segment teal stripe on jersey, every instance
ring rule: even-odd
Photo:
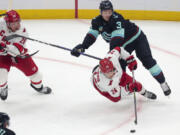
[[[125,32],[124,28],[119,29],[112,32],[111,38],[119,36],[123,38],[124,38],[124,34]]]
[[[136,35],[135,35],[130,39],[123,44],[124,49],[128,44],[129,44],[133,42],[134,40],[138,38],[141,33],[141,29],[139,29]]]
[[[162,71],[158,64],[155,65],[151,68],[149,70],[153,77],[154,76],[158,76]]]
[[[91,34],[96,38],[98,37],[99,33],[97,30],[90,29],[88,33]]]

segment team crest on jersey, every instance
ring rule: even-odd
[[[113,14],[114,19],[115,18],[118,18],[118,15]]]
[[[103,28],[101,25],[99,28],[100,33],[101,31],[102,33]]]
[[[108,32],[103,32],[102,35],[103,39],[107,40],[108,41],[112,40],[111,39],[111,34],[106,33]]]

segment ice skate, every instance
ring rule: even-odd
[[[6,100],[8,96],[8,87],[6,87],[0,90],[0,97],[2,100]]]
[[[165,96],[169,96],[171,94],[171,90],[167,83],[168,82],[165,82],[161,84],[161,87],[163,91]]]
[[[152,92],[145,90],[146,91],[142,94],[140,94],[149,99],[155,100],[157,98],[156,94],[155,94]]]
[[[38,88],[34,87],[31,83],[31,87],[35,90],[40,93],[46,94],[50,94],[52,91],[53,90],[49,87],[43,87],[43,86],[42,84],[41,88]]]

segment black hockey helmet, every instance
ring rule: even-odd
[[[6,123],[8,126],[9,124],[10,116],[9,118],[8,114],[1,112],[0,113],[0,127],[4,127]]]
[[[99,8],[101,11],[102,12],[104,10],[113,10],[113,6],[111,2],[112,1],[106,0],[102,0],[100,4]]]

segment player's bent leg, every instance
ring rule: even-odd
[[[165,78],[162,70],[160,67],[152,57],[153,56],[147,56],[149,57],[145,57],[141,59],[142,62],[145,68],[148,69],[151,74],[159,83],[165,95],[167,96],[171,94],[171,90],[166,81],[165,82]]]
[[[38,92],[45,94],[50,94],[52,92],[51,88],[46,86],[46,87],[43,86],[42,81],[42,76],[39,72],[38,70],[36,73],[30,76],[29,77],[31,81],[31,82],[30,86],[35,90]]]
[[[31,57],[29,57],[24,59],[20,58],[17,58],[18,61],[19,62],[13,65],[14,66],[20,70],[27,76],[30,78],[31,84],[30,84],[32,88],[36,90],[38,92],[42,93],[47,94],[51,93],[51,88],[47,87],[43,87],[42,81],[42,77],[38,70],[38,67],[37,66]]]
[[[149,99],[155,100],[157,98],[156,94],[155,94],[152,92],[146,90],[142,85],[142,84],[136,81],[135,83],[132,82],[127,85],[128,89],[130,92],[130,93],[134,92],[134,90],[143,96]]]
[[[162,89],[166,97],[167,96],[171,94],[171,90],[166,81],[165,80],[164,74],[163,73],[161,69],[158,65],[159,64],[156,64],[150,68],[149,69],[150,72],[155,79],[159,82]]]
[[[0,68],[0,97],[2,100],[6,100],[8,96],[8,84],[7,86],[8,73],[7,69],[3,68]]]
[[[137,56],[140,60],[145,68],[148,70],[149,70],[150,73],[154,78],[157,82],[161,84],[161,83],[165,82],[165,78],[161,68],[160,67],[157,63],[155,59],[154,60],[151,54],[151,52],[148,56],[147,54],[142,55],[144,54],[139,54],[138,52]]]
[[[141,36],[140,40],[139,40],[135,50],[136,50],[136,54],[139,59],[142,63],[145,68],[150,71],[151,75],[154,77],[161,86],[162,89],[165,95],[167,96],[171,94],[171,90],[168,85],[166,81],[165,82],[165,78],[161,68],[160,67],[156,62],[156,61],[152,56],[150,47],[147,39],[144,33],[142,33]]]

